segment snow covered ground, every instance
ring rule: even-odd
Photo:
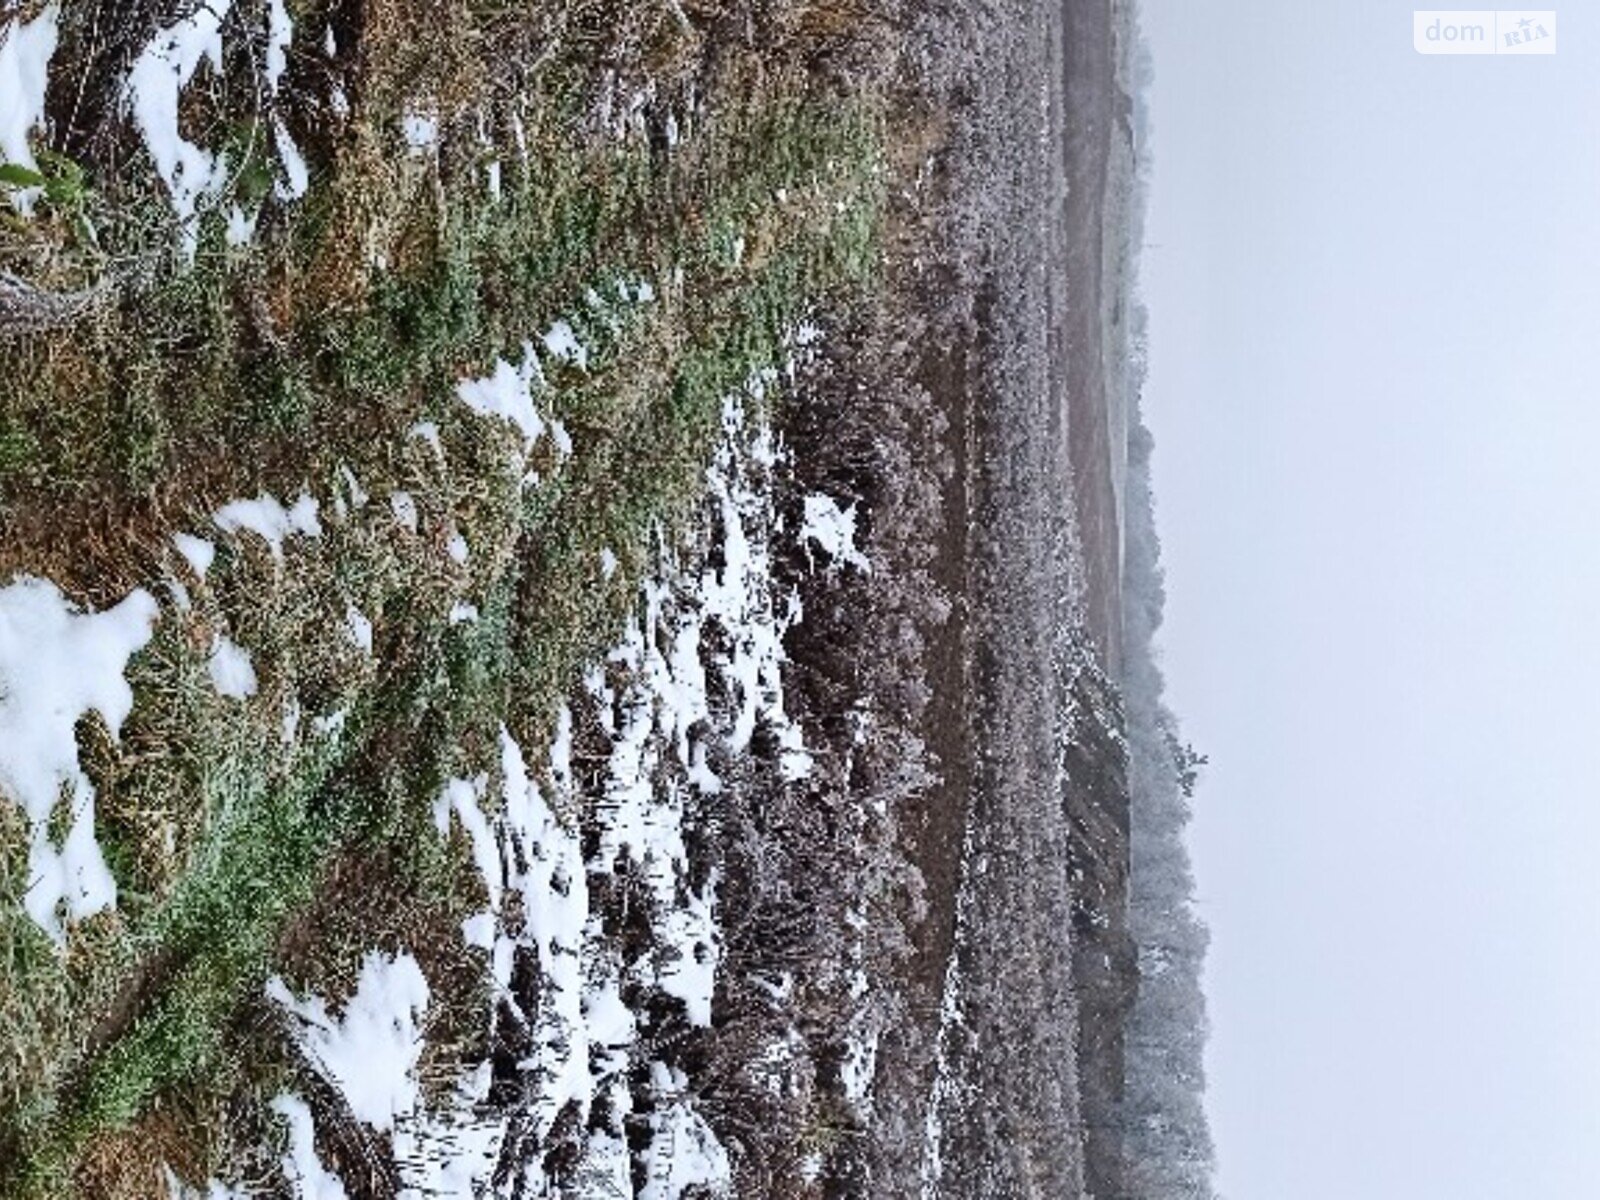
[[[0,163],[11,163],[31,170],[37,166],[29,139],[30,133],[42,122],[49,64],[57,48],[59,8],[51,3],[31,21],[17,21],[0,26]],[[19,212],[28,213],[37,194],[36,187],[11,192],[11,202]]]
[[[296,1056],[327,1085],[269,1091],[273,1167],[302,1198],[355,1195],[327,1148],[335,1122],[354,1120],[393,1161],[403,1196],[636,1195],[654,1199],[730,1192],[742,1154],[686,1041],[711,1042],[731,956],[723,906],[731,884],[715,847],[719,806],[750,777],[800,790],[830,763],[790,709],[785,638],[806,616],[790,575],[802,560],[819,578],[869,572],[854,501],[783,492],[784,452],[769,426],[771,399],[819,331],[802,325],[774,361],[724,398],[701,505],[686,534],[613,529],[580,549],[597,591],[636,583],[632,615],[538,738],[524,712],[480,737],[429,800],[404,799],[470,867],[485,903],[460,924],[461,946],[481,960],[492,1000],[482,1012],[494,1057],[442,1082],[423,1049],[445,993],[422,947],[371,946],[349,991],[319,995],[287,966],[251,967],[250,1001],[280,1018]],[[172,900],[237,816],[231,771],[273,788],[363,745],[404,608],[452,652],[507,619],[490,584],[515,583],[516,522],[559,488],[589,429],[554,397],[563,380],[601,380],[638,315],[684,304],[683,267],[651,277],[603,275],[571,306],[546,313],[477,375],[431,393],[407,433],[357,466],[374,495],[331,453],[304,479],[270,474],[194,501],[179,529],[165,524],[188,498],[152,517],[136,573],[149,587],[114,592],[27,576],[0,581],[0,801],[25,831],[29,856],[25,916],[49,937],[62,973],[102,934],[141,968]],[[188,257],[179,274],[252,259],[211,252],[223,218],[229,245],[268,247],[323,171],[297,92],[308,62],[329,70],[340,49],[332,29],[280,0],[219,0],[155,14],[126,39],[104,85],[107,125],[126,121],[128,162],[171,221],[161,229]],[[0,21],[0,162],[31,168],[44,137],[46,75],[66,71],[83,32],[70,5],[46,4]],[[595,117],[605,134],[641,142],[661,131],[674,152],[700,121],[693,93],[657,104],[652,90],[608,76]],[[464,123],[424,98],[382,117],[408,170],[439,162]],[[746,286],[784,239],[743,214],[715,230],[715,274]],[[187,791],[143,826],[145,791],[106,784],[98,832],[95,781],[172,753]],[[842,1082],[848,1104],[870,1107],[877,1032],[864,1020],[851,1025]],[[809,1048],[792,1020],[750,1065],[786,1094]],[[260,1181],[182,1179],[174,1155],[173,1195],[250,1196]],[[257,97],[249,165],[222,117],[241,93]],[[695,350],[744,368],[767,329],[731,348],[691,330]],[[131,999],[111,1042],[167,999],[160,985]],[[786,229],[800,224],[805,179],[776,190]],[[504,526],[487,535],[465,515],[485,494]],[[857,935],[850,996],[865,1008],[869,990]],[[265,165],[268,181],[248,193],[234,186],[245,169]],[[795,978],[772,983],[774,1009],[794,1003]],[[502,191],[499,160],[481,163],[492,202]],[[160,859],[148,875],[123,872],[135,855]],[[31,190],[11,185],[6,196],[27,217]],[[395,559],[424,560],[417,589]],[[325,112],[348,115],[336,81]],[[827,222],[855,211],[830,197]],[[160,1090],[144,1080],[136,1109]]]
[[[691,854],[691,842],[713,822],[728,770],[761,749],[780,780],[803,783],[815,766],[804,732],[786,711],[784,633],[804,616],[798,596],[774,583],[775,540],[790,537],[820,572],[868,568],[855,540],[855,513],[816,493],[805,497],[802,527],[785,532],[774,486],[784,458],[766,420],[769,393],[784,373],[770,368],[725,399],[701,515],[685,544],[658,543],[632,615],[611,650],[591,663],[578,694],[557,713],[551,741],[531,754],[502,726],[496,769],[446,783],[433,806],[438,834],[463,840],[487,903],[461,925],[462,942],[483,952],[495,1002],[485,1012],[492,1040],[517,1044],[515,1111],[491,1100],[495,1069],[489,1062],[463,1069],[446,1096],[427,1092],[419,1073],[431,988],[412,955],[370,952],[353,995],[337,1006],[271,978],[264,994],[283,1014],[301,1055],[340,1095],[351,1117],[389,1142],[406,1200],[509,1195],[612,1194],[658,1200],[730,1192],[734,1170],[683,1068],[656,1047],[661,1003],[693,1029],[712,1026],[722,948],[716,867]],[[143,590],[106,612],[81,611],[44,580],[22,579],[0,591],[0,789],[24,808],[33,830],[28,913],[63,945],[74,921],[116,904],[116,889],[94,837],[94,791],[78,765],[74,725],[85,712],[99,713],[113,737],[135,702],[124,673],[163,609]],[[282,571],[289,548],[317,542],[365,496],[354,480],[326,505],[307,492],[288,505],[267,494],[218,508],[210,535],[175,534],[169,593],[184,615],[214,572],[219,542],[258,547]],[[561,426],[538,413],[539,357],[527,346],[521,367],[501,361],[487,378],[462,382],[458,397],[479,417],[514,426],[524,455]],[[345,1196],[334,1168],[317,1157],[315,1098],[286,1091],[273,1102],[283,1140],[282,1171],[302,1200]],[[249,646],[217,629],[205,661],[213,689],[227,701],[252,704],[260,683]],[[853,1032],[843,1073],[848,1102],[870,1106],[876,1035],[865,1023]],[[624,944],[606,900],[624,879],[644,908],[647,945]],[[333,636],[371,656],[374,626],[353,602]],[[213,1179],[198,1193],[169,1171],[174,1196],[245,1197],[249,1189]],[[796,1061],[793,1030],[767,1056],[777,1090]],[[398,491],[390,500],[401,527],[417,530],[416,504]],[[302,714],[292,701],[283,718],[285,745],[298,738]],[[558,1178],[546,1174],[547,1152],[561,1144],[569,1157]],[[64,838],[53,811],[61,794],[72,800]],[[864,1006],[868,981],[858,965],[850,991]],[[316,730],[331,733],[343,712],[316,716]],[[629,1146],[630,1125],[649,1130],[641,1150]],[[596,570],[609,578],[618,560],[606,550]],[[507,479],[539,486],[514,463]]]
[[[638,1196],[643,1200],[730,1194],[734,1169],[682,1067],[658,1049],[661,1003],[691,1028],[711,1026],[721,957],[717,870],[692,856],[689,844],[715,815],[726,769],[764,742],[781,779],[802,782],[815,766],[802,730],[785,711],[783,633],[804,616],[798,599],[774,584],[773,540],[784,535],[773,486],[783,458],[766,421],[768,393],[783,373],[760,371],[723,403],[721,439],[707,474],[703,516],[684,545],[659,543],[632,616],[611,650],[591,664],[578,695],[558,712],[550,742],[531,753],[502,726],[496,769],[445,783],[432,811],[440,835],[460,838],[482,882],[486,906],[462,923],[462,941],[483,951],[493,990],[491,1041],[522,1047],[510,1080],[521,1099],[512,1111],[491,1099],[504,1064],[466,1067],[444,1097],[427,1093],[417,1073],[431,992],[410,954],[369,953],[353,996],[337,1008],[272,978],[266,996],[287,1016],[302,1056],[338,1093],[356,1121],[389,1139],[405,1200],[506,1195]],[[535,350],[526,347],[521,367],[502,361],[487,378],[462,382],[459,399],[482,418],[509,421],[530,446],[554,426],[535,410],[542,379]],[[286,1092],[273,1103],[287,1140],[282,1167],[302,1200],[342,1197],[344,1187],[314,1149],[317,1114],[308,1097]],[[229,534],[251,533],[280,556],[286,538],[318,534],[317,504],[308,497],[289,508],[266,498],[223,508],[216,523]],[[798,539],[826,555],[831,570],[867,565],[855,543],[853,512],[811,495]],[[863,1025],[845,1069],[850,1102],[869,1103],[874,1037]],[[619,936],[614,896],[623,880],[644,907],[645,944]],[[243,694],[247,667],[220,641],[212,670],[224,694]],[[209,543],[190,537],[177,545],[198,576],[210,565]],[[551,355],[579,354],[558,329]],[[641,1151],[629,1147],[630,1126],[648,1131]],[[565,1161],[555,1177],[545,1167],[556,1147]],[[211,1196],[247,1195],[211,1180]],[[867,979],[858,969],[854,995],[864,999]]]
[[[65,939],[64,919],[84,918],[115,904],[116,887],[95,837],[95,790],[79,765],[76,725],[85,714],[96,713],[114,738],[135,701],[124,675],[129,658],[147,643],[159,606],[147,591],[136,591],[112,610],[88,613],[67,601],[50,582],[27,577],[0,589],[0,793],[24,809],[31,829],[25,909],[58,943]]]

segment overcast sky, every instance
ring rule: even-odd
[[[1210,1106],[1228,1200],[1594,1200],[1600,1184],[1600,0],[1562,6],[1556,57],[1419,57],[1412,48],[1412,7],[1376,0],[1143,0],[1155,65],[1152,211],[1142,277],[1152,316],[1152,371],[1147,396],[1170,598],[1163,645],[1171,699],[1193,741],[1212,756],[1193,833],[1202,908],[1214,934],[1207,979],[1213,1022]]]

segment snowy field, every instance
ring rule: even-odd
[[[857,289],[871,261],[882,170],[877,99],[814,96],[804,70],[753,73],[754,48],[725,57],[683,12],[598,17],[584,5],[557,5],[536,29],[525,14],[397,4],[379,13],[258,0],[125,13],[108,40],[92,4],[58,0],[0,16],[0,356],[17,389],[0,404],[0,934],[11,964],[0,992],[0,1191],[32,1196],[722,1196],[781,1170],[820,1186],[836,1147],[818,1123],[865,1120],[874,1078],[864,936],[847,929],[807,976],[768,965],[753,930],[779,877],[756,886],[728,823],[794,807],[838,777],[836,730],[814,737],[789,709],[788,641],[806,617],[800,590],[869,574],[858,497],[801,487],[775,424],[821,333],[807,318]],[[770,1108],[784,1130],[770,1145],[744,1127],[745,1095]],[[764,38],[812,37],[777,13]]]
[[[420,1078],[430,985],[411,953],[366,952],[353,993],[333,1002],[270,977],[263,994],[281,1013],[304,1062],[340,1100],[334,1109],[289,1089],[272,1098],[283,1176],[302,1200],[346,1197],[347,1184],[317,1152],[318,1120],[351,1120],[389,1144],[397,1197],[728,1195],[733,1182],[729,1159],[662,1036],[673,1024],[709,1028],[722,953],[716,860],[704,850],[725,788],[743,785],[765,758],[782,783],[803,783],[814,768],[803,730],[784,710],[784,633],[805,616],[798,596],[777,586],[771,555],[780,540],[815,573],[870,570],[856,539],[855,510],[817,492],[799,497],[800,525],[786,529],[775,505],[785,457],[767,422],[773,391],[796,372],[796,358],[754,374],[722,403],[720,437],[687,540],[659,539],[621,637],[586,669],[578,694],[556,714],[552,740],[530,756],[503,725],[490,770],[444,782],[431,808],[436,834],[463,847],[486,903],[459,923],[461,945],[482,954],[487,973],[484,1042],[518,1051],[467,1067],[443,1089]],[[24,807],[30,828],[27,913],[64,953],[76,924],[117,906],[117,889],[95,836],[95,791],[81,768],[72,729],[91,712],[114,738],[136,703],[125,673],[158,621],[185,622],[206,603],[219,550],[259,547],[280,571],[298,550],[370,509],[401,540],[418,534],[417,500],[397,489],[382,506],[348,470],[330,499],[260,497],[223,504],[206,532],[174,534],[164,604],[142,588],[104,612],[81,609],[45,579],[21,578],[0,591],[0,785]],[[546,388],[537,351],[528,344],[520,357],[456,388],[464,409],[509,431],[505,486],[524,491],[542,486],[528,462],[547,439],[559,464],[573,454],[571,436],[535,404]],[[241,708],[265,703],[248,639],[216,631],[203,655],[214,695]],[[340,738],[349,709],[310,714],[293,694],[280,705],[283,744]],[[805,1041],[792,1029],[751,1065],[780,1093],[804,1065]],[[326,635],[360,657],[373,655],[373,621],[354,601]],[[870,1103],[873,1036],[865,1023],[843,1084],[849,1104]],[[165,1164],[172,1196],[243,1197],[264,1194],[237,1179],[188,1180]],[[546,360],[579,359],[586,351],[565,321],[540,339]],[[447,610],[451,627],[481,619],[467,592]],[[470,560],[469,542],[452,528],[443,551],[457,567]],[[602,547],[590,569],[604,582],[619,568],[616,553]],[[70,821],[64,837],[51,831],[58,794],[68,797]],[[816,328],[794,330],[791,354],[811,355]],[[410,435],[441,457],[437,429],[420,425]],[[622,915],[603,898],[621,890],[641,911]],[[789,983],[766,984],[780,1012]],[[850,993],[863,1002],[868,984],[858,968]],[[648,303],[648,284],[629,298]]]
[[[1098,230],[1127,218],[1116,60],[1133,42],[1119,6],[934,11],[908,2],[498,5],[235,0],[106,11],[89,0],[49,0],[0,11],[0,684],[0,1187],[27,1200],[570,1198],[888,1200],[1114,1191],[1117,1080],[1134,957],[1126,935],[1127,797],[1118,679],[1125,481],[1127,244]]]

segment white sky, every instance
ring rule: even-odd
[[[1163,643],[1172,704],[1210,759],[1193,836],[1203,913],[1212,926],[1210,1104],[1228,1200],[1593,1200],[1600,1195],[1600,386],[1600,0],[1562,6],[1556,57],[1428,57],[1412,51],[1411,7],[1381,0],[1143,0],[1156,66],[1152,208],[1143,278],[1152,317],[1152,372],[1147,396],[1170,599]]]

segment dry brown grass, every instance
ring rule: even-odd
[[[158,1108],[129,1126],[93,1142],[80,1162],[74,1180],[78,1194],[88,1200],[166,1200],[168,1193],[165,1171],[169,1165],[183,1176],[192,1178],[203,1171],[203,1164],[193,1159],[194,1130],[186,1128],[182,1117],[172,1110]]]
[[[747,168],[787,177],[756,144],[720,158],[744,119],[809,87],[802,66],[767,58],[746,4],[575,2],[556,6],[387,0],[337,7],[340,20],[366,22],[340,49],[353,119],[314,148],[314,190],[289,223],[265,225],[259,261],[228,285],[256,290],[242,301],[217,288],[228,313],[242,355],[297,348],[289,332],[309,316],[363,313],[374,293],[371,263],[386,256],[393,277],[434,265],[441,252],[439,188],[477,186],[472,135],[480,117],[507,153],[509,116],[518,111],[546,159],[589,155],[570,178],[596,194],[662,184],[664,166],[619,165],[614,142],[594,136],[596,79],[706,87],[707,129],[672,155],[679,190],[649,197],[657,227],[641,238],[630,206],[605,195],[601,233],[534,279],[534,312],[518,309],[519,337],[572,306],[596,272],[665,272],[675,251],[706,258],[698,244],[729,226],[747,231],[745,274],[719,267],[692,281],[693,297],[665,289],[616,364],[561,379],[558,401],[579,446],[562,501],[519,543],[523,514],[485,465],[503,459],[504,446],[440,420],[453,478],[399,430],[436,411],[459,357],[482,367],[483,345],[450,343],[433,371],[287,432],[233,440],[221,424],[173,453],[167,475],[139,491],[98,481],[72,494],[50,479],[0,515],[0,579],[17,570],[50,574],[75,598],[100,608],[176,569],[168,539],[175,528],[203,532],[218,504],[268,488],[288,500],[303,485],[326,500],[333,465],[350,461],[381,507],[388,488],[408,487],[424,512],[423,535],[394,554],[432,561],[435,572],[408,585],[332,522],[323,543],[293,563],[287,601],[265,555],[214,574],[215,597],[196,585],[197,607],[167,649],[193,669],[224,622],[258,655],[263,687],[250,720],[259,722],[300,685],[332,702],[376,691],[375,667],[315,658],[351,585],[384,597],[406,632],[386,643],[383,607],[371,607],[385,681],[437,669],[440,638],[399,609],[443,611],[463,582],[440,566],[444,516],[456,517],[472,543],[471,598],[526,567],[530,658],[508,721],[536,757],[544,711],[617,621],[653,531],[680,515],[703,477],[696,435],[714,387],[737,386],[776,297],[751,275],[801,273],[794,260],[831,236],[832,204],[851,184],[789,182],[794,205],[781,215],[759,210],[769,186],[729,206]],[[483,1048],[483,962],[460,942],[460,919],[483,904],[459,851],[425,878],[381,849],[386,833],[340,846],[314,878],[314,902],[274,942],[277,969],[336,1004],[350,995],[362,954],[376,946],[416,954],[435,994],[423,1074],[437,1088]],[[138,876],[159,901],[205,831],[207,799],[160,763],[179,758],[187,741],[207,741],[205,770],[276,771],[280,766],[228,754],[223,741],[265,738],[265,729],[205,729],[181,703],[162,710],[163,720],[131,720],[119,746],[86,730],[85,761]],[[150,1194],[154,1150],[191,1178],[201,1178],[225,1098],[206,1096],[207,1114],[174,1146],[172,1094],[139,1094],[148,1114],[129,1128],[92,1133],[76,1176],[81,1195],[122,1198]],[[383,714],[350,777],[358,782],[418,762],[411,793],[394,785],[371,806],[426,810],[428,762],[416,711],[449,698],[404,696]],[[92,991],[58,998],[101,1050],[138,1028],[133,1018],[165,1002],[158,954]],[[56,395],[113,390],[114,339],[38,338],[30,350]],[[167,355],[204,354],[215,313],[164,315],[153,373]],[[413,99],[433,107],[446,140],[439,160],[401,148],[397,120]],[[69,434],[75,463],[118,453],[94,412]],[[491,739],[466,718],[448,728],[449,753],[479,759]],[[609,594],[593,585],[590,567],[600,544],[615,545],[625,564]],[[76,948],[110,960],[116,952],[116,917],[85,928]],[[437,45],[455,19],[477,21],[481,34]],[[49,1057],[28,1067],[35,1082],[57,1064]],[[290,69],[294,87],[308,87],[303,63]],[[142,706],[153,688],[151,667],[140,680]],[[340,796],[318,792],[315,805],[336,806]],[[138,1155],[124,1147],[149,1126]],[[29,999],[35,1016],[48,983]],[[246,1046],[229,1031],[228,1054]],[[677,394],[688,361],[694,379]],[[554,480],[554,461],[534,464]],[[61,1035],[39,1041],[61,1051]]]

